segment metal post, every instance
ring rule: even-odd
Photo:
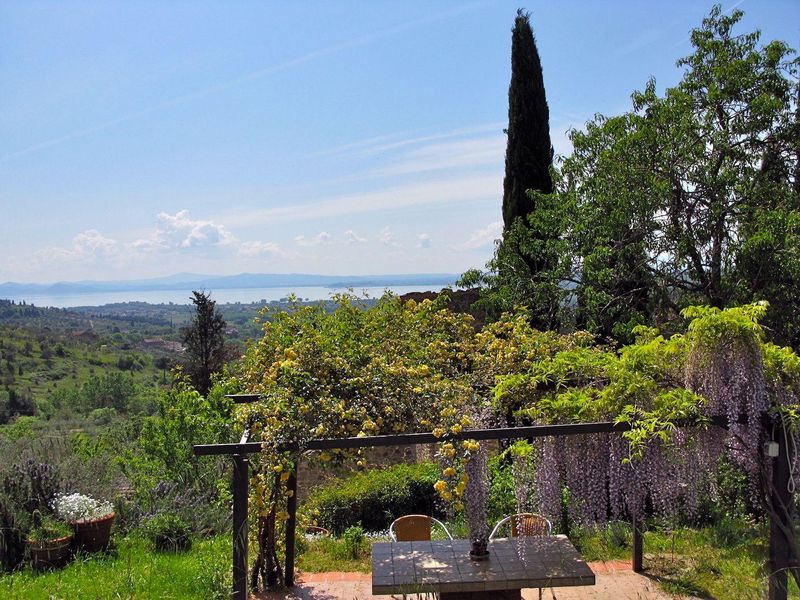
[[[233,488],[233,600],[247,600],[248,596],[247,583],[248,553],[248,502],[249,464],[247,459],[241,455],[234,455]]]
[[[633,536],[633,543],[632,566],[633,571],[638,573],[643,571],[643,536],[639,526],[639,523],[635,515],[632,520]]]
[[[290,474],[287,483],[287,488],[290,493],[287,499],[287,511],[289,516],[286,525],[286,546],[285,569],[285,583],[288,588],[294,586],[294,574],[295,546],[297,502],[297,462],[295,459],[295,467]]]
[[[768,565],[769,577],[769,600],[786,600],[788,593],[788,584],[787,569],[789,565],[789,541],[786,537],[785,531],[793,531],[793,525],[791,519],[791,506],[792,498],[788,488],[789,480],[789,444],[784,434],[783,427],[778,426],[776,434],[779,449],[779,453],[773,464],[771,499],[772,510],[777,514],[777,519],[773,516],[770,521],[770,532]]]

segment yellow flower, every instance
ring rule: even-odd
[[[439,480],[434,484],[434,488],[437,492],[442,493],[447,489],[447,485],[445,481],[441,480]]]
[[[288,520],[289,516],[288,512],[284,511],[283,511],[276,513],[276,518],[279,520],[284,521]]]
[[[454,506],[455,510],[462,510],[464,507],[463,503],[459,501],[458,501],[456,502],[455,502],[453,506]]]
[[[471,424],[471,420],[470,417],[465,415],[461,418],[461,422],[462,426],[467,427]]]
[[[438,427],[433,430],[433,434],[436,438],[440,438],[444,435],[445,431],[440,427]]]
[[[280,479],[282,482],[286,482],[289,478],[290,474],[288,472],[284,472],[280,474]]]
[[[447,477],[453,477],[456,473],[455,469],[451,467],[447,467],[443,472],[444,476]]]
[[[451,493],[449,491],[445,491],[441,493],[441,495],[442,499],[447,502],[451,501],[453,497]]]
[[[273,467],[273,471],[276,473],[279,473],[283,471],[283,465],[279,464]]]
[[[458,424],[454,425],[450,428],[450,429],[452,433],[457,435],[458,434],[462,431],[462,426]]]

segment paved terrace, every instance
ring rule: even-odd
[[[596,585],[588,587],[546,589],[542,597],[547,600],[674,600],[674,597],[660,590],[655,582],[643,575],[635,573],[631,570],[630,561],[588,562],[596,577]],[[251,600],[384,600],[391,600],[402,596],[372,596],[371,591],[371,575],[362,573],[349,573],[336,572],[332,573],[299,574],[297,583],[294,589],[287,591],[264,593],[251,596]],[[524,589],[522,595],[525,600],[538,600],[538,589]],[[412,595],[407,598],[416,598]]]

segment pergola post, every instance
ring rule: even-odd
[[[287,483],[287,489],[289,493],[287,500],[287,505],[288,519],[286,525],[286,545],[285,568],[285,583],[287,587],[292,587],[294,583],[295,540],[296,533],[297,495],[297,460],[289,476]]]
[[[247,600],[248,596],[247,583],[248,557],[248,501],[249,467],[248,459],[241,455],[234,455],[233,488],[233,600]]]
[[[643,571],[643,534],[641,529],[639,520],[633,515],[632,522],[632,532],[633,536],[632,545],[632,571],[639,573]]]
[[[775,429],[778,446],[778,455],[773,462],[772,483],[772,488],[770,492],[770,501],[773,513],[770,522],[769,556],[768,560],[769,580],[769,589],[768,596],[769,600],[786,600],[788,593],[788,583],[787,570],[789,566],[789,541],[786,536],[786,531],[793,532],[793,525],[791,521],[791,510],[792,496],[789,490],[790,471],[789,467],[790,459],[795,458],[789,456],[789,445],[782,426]]]

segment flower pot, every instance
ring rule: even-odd
[[[488,560],[490,554],[487,547],[487,542],[483,541],[473,541],[471,545],[471,549],[469,555],[470,559],[474,561],[483,561]]]
[[[37,570],[64,566],[70,560],[70,548],[73,536],[65,536],[65,537],[42,542],[29,540],[26,543],[33,568]]]
[[[115,518],[115,512],[99,519],[88,521],[79,521],[71,523],[74,531],[73,541],[76,548],[87,552],[95,552],[107,549],[110,539],[110,534],[112,525]]]

